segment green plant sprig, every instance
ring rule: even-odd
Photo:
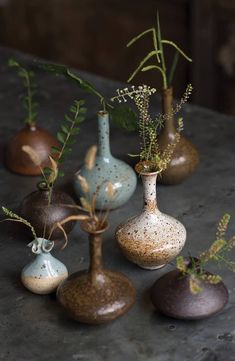
[[[235,262],[231,260],[227,257],[228,252],[232,250],[235,246],[235,236],[226,241],[226,233],[230,220],[230,215],[226,213],[220,220],[218,224],[216,234],[216,238],[209,248],[209,249],[200,254],[200,256],[196,259],[190,256],[190,262],[186,261],[186,259],[182,256],[178,256],[176,260],[176,264],[177,268],[180,272],[183,277],[189,274],[190,288],[191,292],[195,294],[203,290],[202,289],[200,281],[205,281],[213,284],[217,284],[222,280],[221,276],[217,275],[211,275],[204,272],[204,266],[210,261],[216,262],[219,265],[223,265],[231,271],[235,272]]]
[[[110,99],[111,101],[126,102],[128,98],[135,102],[139,115],[138,127],[140,138],[140,153],[136,155],[130,155],[139,157],[144,169],[138,171],[149,172],[157,171],[161,172],[167,168],[167,166],[171,159],[176,145],[180,138],[180,133],[183,129],[183,117],[179,118],[174,141],[169,143],[165,150],[161,151],[158,143],[159,129],[163,120],[172,114],[161,115],[163,114],[158,115],[154,120],[150,114],[150,96],[156,92],[156,89],[145,85],[137,87],[133,86],[129,89],[125,88],[121,90],[117,88],[117,95]],[[184,95],[180,101],[172,111],[173,114],[179,111],[188,97]]]
[[[15,59],[11,58],[8,61],[8,65],[17,69],[18,71],[18,76],[23,79],[23,83],[26,89],[26,95],[22,96],[22,100],[23,104],[24,107],[27,112],[27,115],[25,119],[25,123],[30,125],[35,123],[38,113],[36,112],[37,106],[38,108],[38,103],[33,100],[36,92],[36,85],[34,81],[34,77],[35,75],[33,71],[30,71],[25,68],[18,62]]]
[[[148,34],[152,34],[153,45],[153,49],[145,56],[134,71],[129,77],[128,82],[131,82],[135,76],[139,73],[139,71],[145,72],[153,69],[159,71],[161,75],[163,84],[163,88],[166,89],[171,86],[176,68],[179,56],[180,55],[186,59],[187,61],[192,62],[192,59],[186,55],[183,51],[177,44],[170,40],[164,39],[162,38],[159,18],[159,14],[157,12],[157,24],[156,28],[153,27],[146,30],[135,37],[126,45],[129,47],[137,41],[143,37]],[[164,45],[172,46],[175,50],[175,53],[170,70],[167,69],[164,51]],[[146,65],[147,62],[153,58],[156,60],[156,64],[152,64]]]
[[[2,221],[13,221],[17,222],[22,223],[28,227],[29,227],[31,231],[34,238],[35,239],[37,239],[37,236],[34,227],[28,221],[14,213],[10,210],[7,208],[2,206],[2,210],[5,215],[10,218],[3,219],[5,220]]]
[[[95,88],[95,86],[80,76],[76,74],[70,69],[62,65],[54,64],[46,64],[44,63],[39,65],[44,69],[56,75],[62,75],[76,83],[82,90],[97,97],[104,112],[109,111],[111,119],[115,125],[122,129],[126,131],[132,131],[137,129],[137,116],[134,111],[130,108],[126,106],[116,106],[114,107],[111,103],[110,99],[108,99]]]

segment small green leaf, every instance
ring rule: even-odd
[[[57,139],[62,143],[64,143],[66,138],[67,137],[63,134],[65,133],[59,132],[57,134]]]
[[[66,134],[69,134],[70,130],[67,126],[62,124],[61,126],[61,130]]]
[[[115,125],[119,126],[118,127],[127,131],[133,131],[137,129],[138,129],[138,118],[135,112],[130,108],[126,106],[122,105],[114,108],[110,111],[111,118]]]
[[[61,150],[57,147],[53,146],[51,148],[51,152],[54,153],[60,153]]]
[[[67,122],[74,123],[74,120],[71,118],[66,114],[65,117],[65,119]]]
[[[72,135],[76,135],[80,133],[80,129],[78,128],[73,128],[72,130],[71,128],[71,133]]]

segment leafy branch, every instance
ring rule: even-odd
[[[25,119],[25,123],[30,125],[35,123],[37,115],[36,108],[38,107],[38,103],[33,100],[36,90],[36,85],[33,80],[33,79],[35,75],[33,71],[30,71],[25,68],[18,62],[15,59],[11,58],[8,61],[8,65],[17,69],[18,71],[18,76],[23,79],[23,83],[26,89],[26,95],[22,96],[22,99],[23,105],[27,112],[27,116]]]
[[[135,43],[140,39],[146,35],[151,33],[153,44],[153,48],[141,61],[138,66],[130,76],[127,82],[131,82],[137,74],[141,71],[143,72],[155,69],[159,71],[162,77],[163,87],[166,90],[172,83],[177,64],[179,55],[180,55],[188,61],[192,63],[192,59],[186,55],[183,51],[177,44],[170,40],[164,39],[162,38],[159,18],[159,14],[157,12],[157,24],[156,28],[153,27],[146,30],[135,37],[126,45],[129,47]],[[175,53],[170,70],[168,72],[166,64],[164,49],[164,45],[168,45],[175,49]],[[146,65],[151,58],[152,61],[153,57],[156,61],[156,63]]]
[[[80,76],[76,74],[70,69],[65,66],[56,64],[46,64],[44,63],[39,65],[44,69],[56,75],[62,75],[76,83],[82,90],[97,97],[104,112],[108,111],[114,124],[118,126],[118,127],[127,131],[137,130],[137,117],[135,113],[131,108],[124,106],[119,106],[115,107],[110,103],[110,99],[108,99],[102,94],[97,90],[95,86]]]

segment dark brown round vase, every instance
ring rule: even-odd
[[[101,234],[107,229],[107,225],[102,229],[93,233],[88,230],[88,224],[85,220],[81,225],[82,229],[89,233],[90,249],[90,265],[89,270],[75,273],[68,277],[59,287],[57,291],[57,298],[59,302],[73,319],[84,323],[93,324],[99,324],[114,320],[128,311],[135,302],[136,292],[131,282],[125,276],[120,273],[107,270],[102,267],[102,243]]]
[[[161,173],[161,177],[159,177],[159,182],[163,184],[168,184],[168,185],[181,183],[185,179],[193,173],[198,165],[199,161],[199,155],[197,150],[193,144],[187,139],[181,135],[180,140],[177,144],[175,149],[171,160],[166,170]],[[174,117],[169,115],[164,123],[164,127],[159,137],[159,146],[162,151],[166,149],[167,145],[175,140],[176,130],[175,126]],[[171,87],[167,89],[163,89],[162,96],[162,106],[164,114],[170,114],[172,110],[173,102],[173,92]]]
[[[22,146],[27,145],[33,148],[36,153],[41,161],[41,166],[42,168],[50,166],[50,161],[48,157],[51,152],[51,146],[58,146],[57,140],[49,133],[45,130],[33,124],[30,125],[27,125],[13,137],[7,146],[6,151],[6,165],[11,171],[19,174],[33,176],[41,174],[39,167],[34,164],[27,153],[22,150]]]
[[[75,214],[76,209],[71,207],[66,207],[66,205],[75,205],[74,200],[67,194],[63,192],[57,190],[53,190],[51,199],[51,203],[48,207],[48,201],[49,193],[48,189],[40,188],[39,189],[31,193],[24,198],[20,206],[20,215],[31,223],[35,229],[36,233],[39,237],[43,237],[48,239],[51,230],[54,224],[61,221],[67,217]],[[50,238],[55,240],[64,236],[62,232],[58,227],[53,232]],[[68,222],[63,226],[67,234],[71,231],[75,224],[75,222]]]
[[[206,318],[215,314],[222,310],[228,301],[228,291],[223,282],[216,284],[212,284],[207,282],[201,281],[202,291],[194,295],[190,290],[189,283],[189,276],[182,276],[178,270],[174,270],[160,277],[154,285],[151,291],[151,300],[156,309],[163,314],[177,319],[194,320]]]

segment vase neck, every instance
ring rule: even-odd
[[[111,155],[110,150],[109,128],[109,114],[106,112],[102,112],[102,111],[98,113],[98,156],[100,156],[106,158],[107,158]]]
[[[170,134],[174,135],[176,132],[174,120],[174,116],[171,114],[173,109],[173,89],[171,88],[167,88],[162,90],[162,104],[163,114],[167,116],[164,122],[164,128],[163,132],[164,132],[170,135]]]
[[[149,174],[145,173],[147,174],[141,174],[142,181],[143,185],[143,189],[144,195],[143,194],[144,200],[144,211],[149,212],[154,212],[158,209],[157,206],[156,191],[156,187],[157,173],[153,173]]]
[[[91,234],[89,235],[90,249],[90,263],[89,272],[91,279],[91,283],[95,285],[96,284],[102,282],[103,277],[102,276],[103,274],[102,269],[103,271],[102,258],[102,236],[99,234]]]

